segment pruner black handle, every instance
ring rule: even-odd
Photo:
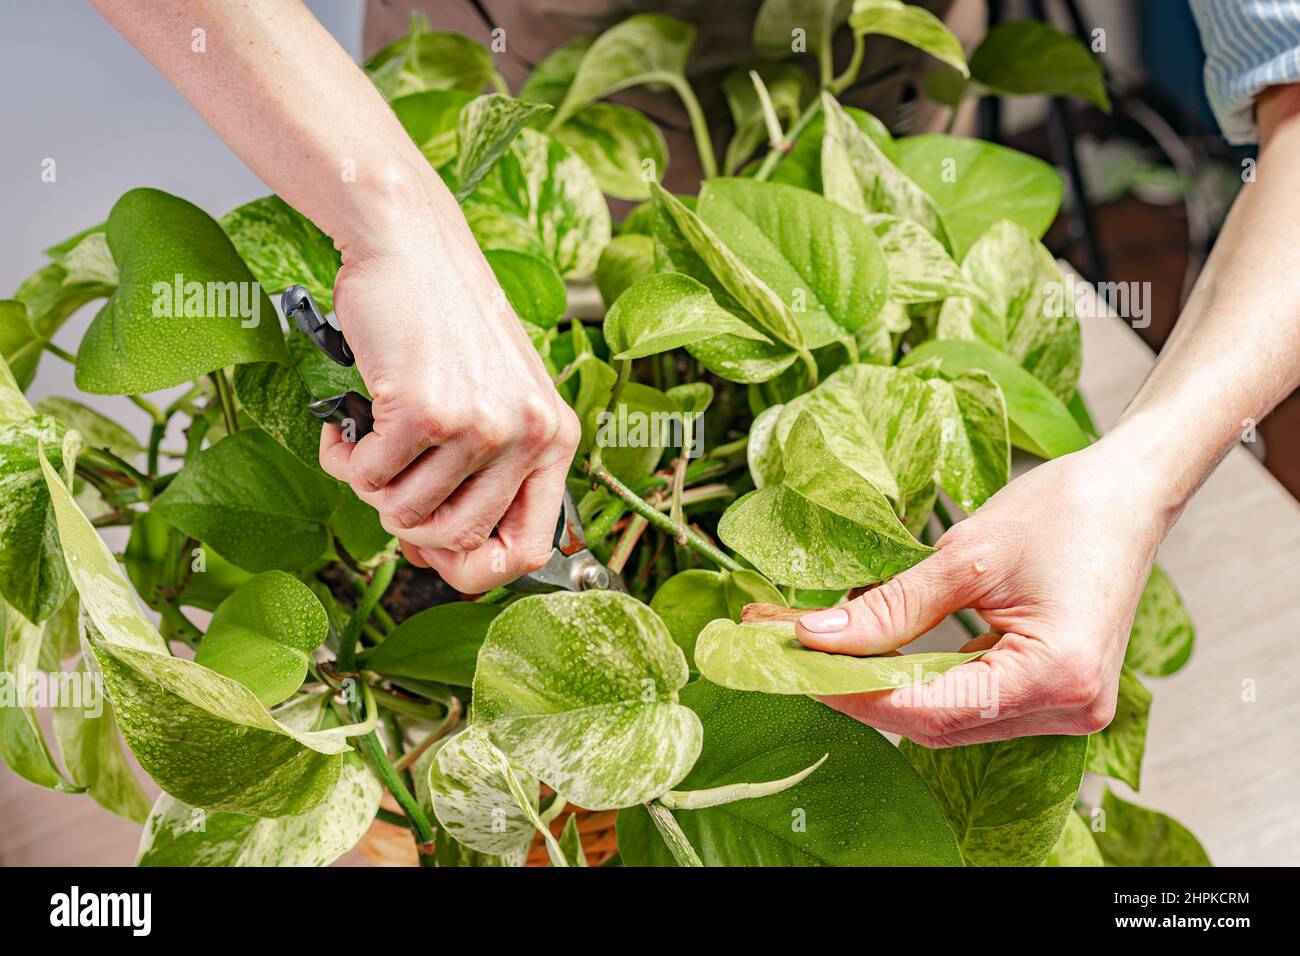
[[[341,331],[331,326],[321,313],[307,289],[299,284],[286,289],[282,296],[282,307],[286,317],[291,319],[299,330],[310,336],[318,348],[338,364],[345,367],[354,365],[355,359]],[[319,419],[353,429],[349,440],[357,441],[373,429],[374,420],[369,399],[354,390],[343,394],[309,402],[308,409]]]

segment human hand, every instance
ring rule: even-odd
[[[577,418],[555,389],[539,357],[466,228],[461,232],[431,226],[413,226],[375,250],[347,259],[335,284],[335,311],[373,401],[374,429],[358,441],[348,442],[336,425],[322,429],[320,460],[325,472],[351,485],[361,499],[378,509],[384,528],[399,538],[405,556],[418,565],[431,567],[462,593],[480,593],[540,567],[549,556],[566,475],[579,439]]]
[[[938,542],[938,550],[920,563],[847,604],[803,616],[796,630],[803,645],[824,651],[857,655],[882,654],[916,639],[958,609],[976,609],[992,632],[967,644],[962,650],[993,650],[918,687],[821,698],[826,704],[878,729],[902,735],[926,747],[948,747],[1040,734],[1087,734],[1106,727],[1114,714],[1120,669],[1135,609],[1159,544],[1177,512],[1162,505],[1163,489],[1132,462],[1120,439],[1108,445],[1105,439],[1088,449],[1041,465],[1007,485],[970,517],[955,524]]]

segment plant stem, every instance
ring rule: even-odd
[[[614,494],[628,504],[632,510],[646,519],[651,525],[675,537],[684,536],[687,545],[725,570],[738,571],[744,569],[741,564],[723,552],[693,528],[675,522],[648,503],[601,466],[594,466],[588,461],[587,470],[590,477],[604,485]]]
[[[223,368],[209,374],[215,386],[223,417],[228,434],[233,434],[239,430],[232,388]]]
[[[981,625],[970,611],[966,610],[960,610],[953,615],[958,621],[971,638],[976,638],[981,636],[988,632],[988,628]]]
[[[153,486],[150,479],[120,457],[106,449],[92,447],[83,450],[80,457],[85,461],[106,471],[123,475],[138,487],[141,493],[141,500],[148,501],[153,498]]]
[[[853,49],[851,59],[843,72],[833,79],[830,85],[833,93],[838,96],[856,80],[862,65],[865,47],[865,35],[855,32]]]
[[[608,563],[609,569],[617,574],[621,574],[625,567],[627,562],[648,525],[647,519],[640,515],[635,515],[622,534]]]
[[[754,177],[755,181],[765,181],[769,179],[780,159],[793,148],[799,137],[812,120],[821,113],[822,105],[820,96],[812,101],[799,118],[778,148],[772,150],[765,156]]]
[[[64,349],[56,345],[51,341],[47,341],[44,346],[44,350],[67,362],[74,365],[76,364],[76,356]]]
[[[396,570],[397,561],[386,561],[378,566],[373,572],[362,593],[355,611],[349,619],[341,639],[337,661],[338,670],[342,673],[350,673],[356,669],[356,645],[366,621],[391,583]]]
[[[702,178],[706,180],[716,177],[718,171],[707,119],[693,90],[683,76],[667,76],[662,79],[677,92],[687,112],[700,159]]]
[[[946,506],[940,499],[936,498],[934,505],[934,511],[944,529],[947,530],[951,528],[955,522],[952,517]]]
[[[381,821],[409,829],[412,826],[410,822],[404,815],[390,811],[381,807],[376,812],[376,819]]]
[[[398,770],[404,770],[414,763],[427,748],[443,737],[456,725],[463,711],[459,698],[452,697],[446,716],[423,740],[399,759],[393,766]]]
[[[687,867],[703,867],[702,862],[670,810],[656,799],[643,804],[678,866]]]
[[[163,413],[154,405],[146,399],[138,395],[128,395],[127,398],[134,404],[148,414],[155,423],[163,420]]]
[[[632,364],[630,360],[622,360],[619,365],[618,374],[615,382],[611,389],[610,397],[606,406],[606,414],[616,415],[618,403],[622,393],[630,377]],[[599,439],[599,427],[590,455],[591,464],[593,468],[602,468],[603,454],[603,447]]]

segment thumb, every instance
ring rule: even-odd
[[[879,586],[844,604],[805,615],[797,623],[796,636],[805,646],[822,651],[863,656],[881,654],[910,642],[939,624],[947,615],[970,605],[970,583],[968,575],[955,573],[957,561],[941,550]]]

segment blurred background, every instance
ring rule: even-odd
[[[1098,27],[1105,35],[1104,64],[1116,109],[1108,115],[1077,101],[1055,103],[1039,96],[987,101],[962,117],[961,128],[1050,160],[1067,178],[1066,209],[1045,240],[1056,256],[1069,260],[1089,281],[1150,282],[1150,324],[1135,331],[1155,351],[1166,339],[1242,178],[1243,162],[1252,152],[1228,147],[1220,137],[1202,90],[1202,51],[1187,0],[1091,0],[1075,4],[958,0],[948,5],[948,22],[969,24],[972,40],[982,35],[986,18],[1048,17],[1057,27],[1089,38]],[[0,210],[0,299],[46,262],[42,250],[105,218],[117,197],[134,186],[151,186],[175,193],[218,215],[268,192],[147,62],[80,0],[7,0],[0,12]],[[1201,682],[1153,725],[1151,751],[1165,763],[1152,768],[1153,804],[1174,814],[1202,838],[1216,862],[1294,862],[1300,839],[1294,800],[1262,819],[1226,793],[1235,782],[1198,769],[1195,780],[1175,764],[1209,763],[1210,726],[1183,732],[1207,685],[1234,696],[1240,668],[1218,676],[1205,672],[1212,659],[1183,680]],[[0,766],[0,864],[128,864],[132,859],[139,829],[82,801],[29,786]],[[308,7],[357,60],[405,32],[413,6],[428,11],[436,29],[456,29],[484,40],[508,0],[392,0],[307,0]],[[1225,602],[1253,600],[1261,615],[1253,637],[1261,662],[1292,651],[1278,624],[1283,598],[1190,591],[1173,558],[1167,560],[1203,633],[1253,638]],[[1260,440],[1246,447],[1295,498],[1300,495],[1300,400],[1294,395],[1260,426]],[[1295,793],[1290,725],[1278,710],[1239,731],[1243,738],[1272,733],[1268,747],[1245,756],[1274,791]],[[1196,555],[1219,554],[1243,581],[1268,569],[1276,556],[1293,566],[1296,547],[1263,561],[1249,552],[1256,532],[1243,524],[1237,551],[1189,513],[1182,543]],[[1261,474],[1247,476],[1251,491],[1234,493],[1244,509],[1256,494],[1273,510],[1258,514],[1261,527],[1285,521],[1294,546],[1300,515]],[[71,366],[47,355],[29,391],[30,398],[74,394]],[[499,68],[514,86],[530,64],[548,51],[546,36],[530,32]],[[907,108],[919,91],[902,88],[889,121],[897,133],[919,132],[929,122],[922,111]],[[148,418],[124,397],[95,396],[95,406],[140,433],[147,431]],[[70,319],[55,342],[73,352],[100,303],[94,303]],[[627,12],[652,8],[689,17],[695,2],[627,3]],[[551,0],[555,17],[582,18],[579,0]],[[1098,411],[1099,425],[1113,420],[1125,397]],[[57,160],[57,181],[42,181],[42,162]],[[1240,520],[1225,510],[1216,529]],[[671,145],[677,119],[665,115]],[[1157,688],[1156,716],[1168,698]],[[1214,572],[1229,586],[1226,565]],[[1228,739],[1225,752],[1242,749]]]

